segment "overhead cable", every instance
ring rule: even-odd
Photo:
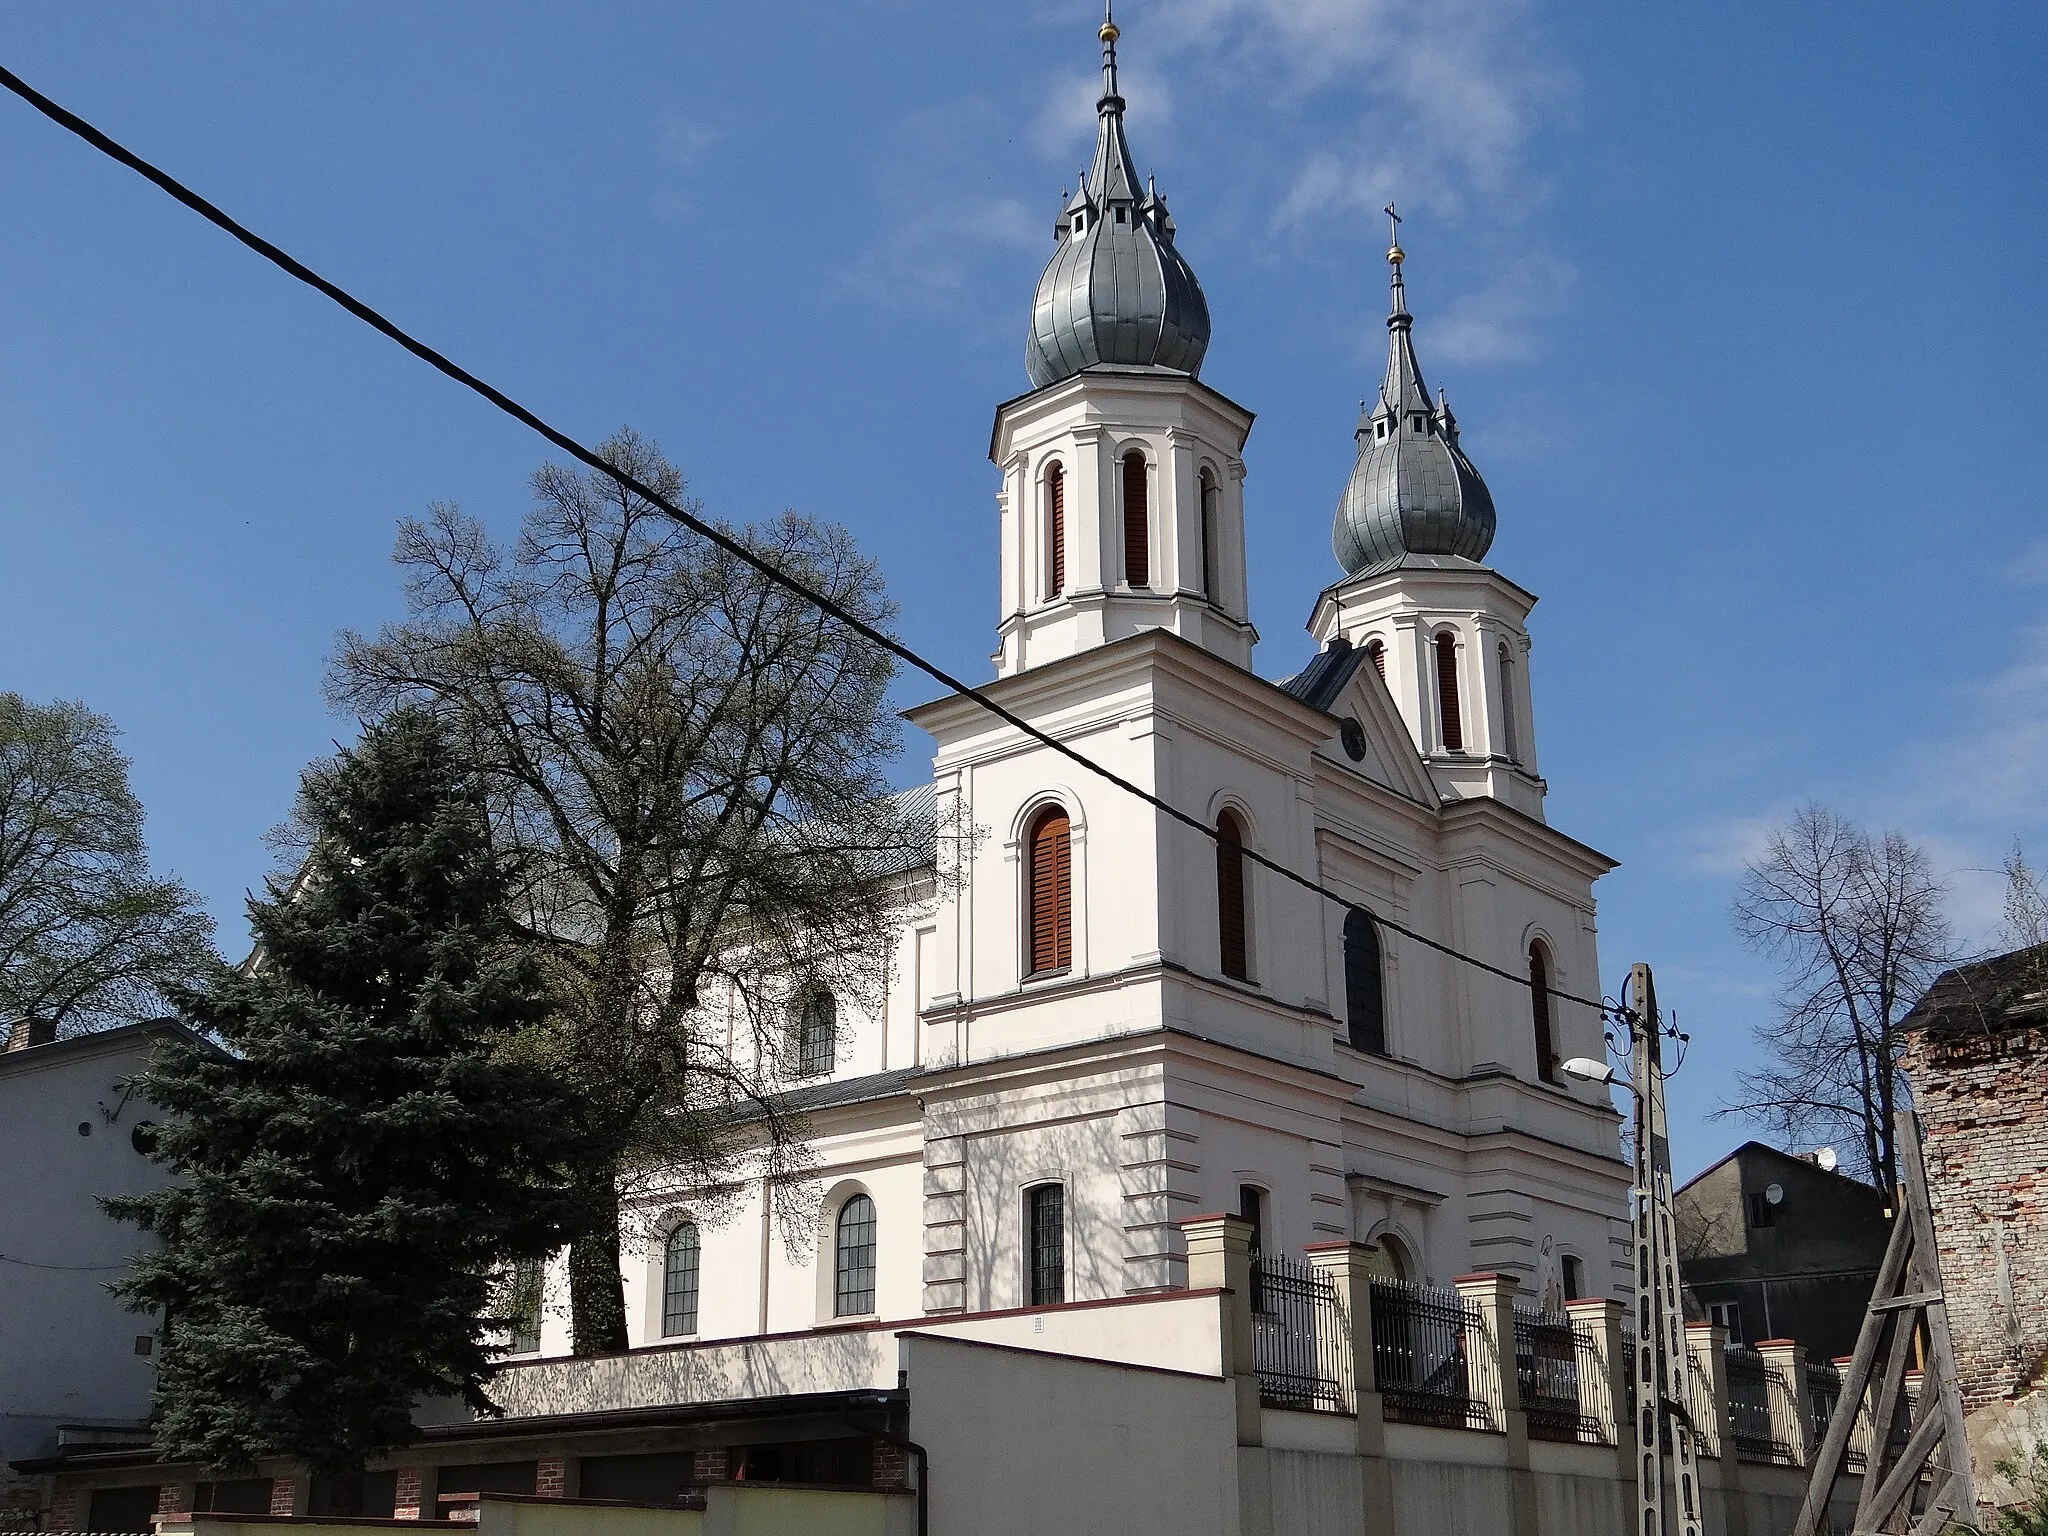
[[[810,588],[728,533],[689,512],[433,348],[265,238],[247,228],[204,197],[0,66],[0,83],[63,128],[145,179],[302,283],[308,285],[449,378],[476,393],[583,464],[607,476],[703,538],[856,633],[1051,750],[1212,841],[1221,843],[1219,831],[1064,743],[827,596]],[[1241,844],[1241,855],[1286,880],[1372,922],[1484,972],[1525,987],[1535,987],[1530,979],[1458,950],[1380,914]],[[1606,1012],[1603,1002],[1547,986],[1541,989],[1553,997]]]

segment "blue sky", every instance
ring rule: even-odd
[[[1923,840],[1953,880],[1957,920],[1989,937],[1999,856],[2016,835],[2048,855],[2048,530],[2043,530],[2045,64],[2048,14],[2036,7],[1707,6],[1290,0],[1133,0],[1120,15],[1133,152],[1166,192],[1215,319],[1204,379],[1260,413],[1247,455],[1253,596],[1268,676],[1296,669],[1312,595],[1334,575],[1328,524],[1350,463],[1355,412],[1384,358],[1383,203],[1399,200],[1423,366],[1448,392],[1501,513],[1491,564],[1539,594],[1532,672],[1552,822],[1624,861],[1600,887],[1607,986],[1645,958],[1697,1044],[1673,1091],[1680,1173],[1708,1163],[1742,1128],[1709,1120],[1775,988],[1725,920],[1734,873],[1768,825],[1808,797]],[[1025,312],[1059,200],[1091,144],[1096,14],[1086,3],[972,8],[893,0],[727,5],[238,5],[17,7],[0,21],[0,60],[586,440],[629,422],[660,440],[716,515],[746,521],[791,506],[846,522],[886,568],[909,641],[970,676],[986,676],[996,614],[991,407],[1021,390]],[[301,764],[353,730],[325,713],[318,683],[335,633],[400,611],[389,551],[396,519],[448,498],[512,531],[543,446],[16,103],[0,109],[0,688],[87,700],[122,726],[158,861],[203,892],[231,950]]]

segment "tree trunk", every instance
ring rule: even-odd
[[[573,1353],[579,1356],[623,1351],[629,1347],[621,1268],[621,1244],[616,1171],[608,1165],[590,1179],[583,1194],[590,1211],[587,1229],[570,1246],[569,1269]]]

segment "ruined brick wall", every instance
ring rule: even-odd
[[[1967,1406],[1972,1408],[2021,1390],[2048,1350],[2048,1027],[1946,1036],[1928,1031],[1912,1035],[1904,1061],[1924,1129],[1927,1169],[1947,1304]]]

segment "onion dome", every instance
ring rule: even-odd
[[[1459,446],[1457,422],[1444,398],[1432,403],[1413,349],[1411,315],[1407,312],[1401,266],[1406,256],[1395,239],[1387,255],[1392,270],[1389,359],[1379,398],[1360,414],[1357,460],[1336,512],[1332,549],[1347,572],[1353,575],[1411,554],[1483,559],[1496,533],[1495,508],[1485,483]]]
[[[1155,187],[1141,193],[1123,128],[1124,101],[1117,89],[1115,44],[1120,30],[1106,16],[1099,33],[1103,46],[1103,93],[1098,102],[1098,142],[1093,164],[1055,224],[1057,247],[1037,286],[1026,353],[1026,366],[1034,387],[1046,387],[1096,364],[1161,367],[1196,376],[1211,334],[1207,304],[1194,274],[1174,247],[1174,223]]]

